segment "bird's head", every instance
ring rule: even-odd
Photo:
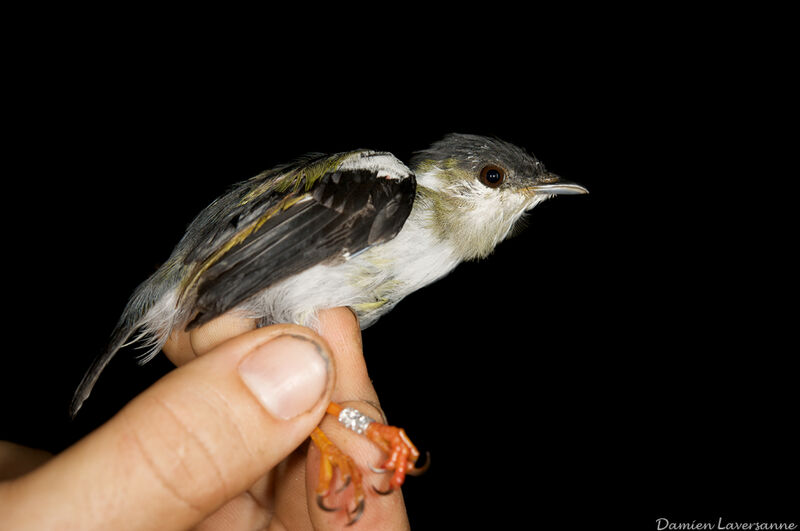
[[[581,186],[567,181],[546,170],[541,162],[524,150],[505,141],[476,135],[450,134],[414,156],[411,161],[411,167],[417,175],[417,202],[414,209],[425,224],[453,246],[463,259],[473,259],[488,255],[500,241],[506,238],[522,215],[547,198],[561,194],[585,194],[589,191]]]

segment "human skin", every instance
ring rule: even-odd
[[[359,325],[350,310],[339,308],[321,312],[319,334],[297,325],[278,325],[256,329],[253,322],[227,314],[193,331],[174,334],[163,351],[179,367],[136,398],[106,424],[52,459],[43,453],[8,444],[0,447],[0,463],[16,463],[13,470],[9,466],[0,485],[0,520],[14,529],[264,529],[339,529],[349,521],[344,511],[324,512],[315,504],[320,452],[304,442],[317,425],[362,467],[380,464],[381,452],[367,440],[347,431],[324,412],[330,400],[357,408],[374,419],[384,418],[364,363]],[[366,509],[358,525],[364,528],[405,529],[409,526],[401,493],[383,497],[372,494],[369,488]],[[348,502],[349,489],[325,499],[328,505],[341,506]],[[284,389],[286,381],[296,381],[294,388]],[[367,480],[382,488],[379,478]]]

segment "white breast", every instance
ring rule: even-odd
[[[459,262],[450,246],[436,239],[412,214],[398,235],[390,241],[373,247],[340,263],[315,266],[268,289],[252,299],[240,308],[251,317],[271,322],[290,322],[315,327],[317,310],[331,307],[348,306],[355,309],[363,329],[372,324],[404,297],[449,273]]]

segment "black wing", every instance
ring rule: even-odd
[[[206,255],[195,264],[189,283],[196,287],[193,318],[187,326],[187,330],[201,325],[235,307],[271,285],[320,263],[341,259],[394,237],[402,227],[412,208],[416,184],[414,175],[402,165],[408,174],[398,176],[372,164],[365,165],[349,165],[351,169],[337,169],[314,176],[313,182],[295,180],[293,186],[273,186],[248,203],[247,215],[230,211],[215,220],[222,225],[208,228],[213,232],[194,240],[198,246],[205,240],[217,240],[212,252],[194,250],[195,254]],[[259,215],[253,215],[253,205],[260,205]]]

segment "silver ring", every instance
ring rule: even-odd
[[[339,422],[346,427],[346,428],[359,434],[363,434],[366,430],[370,423],[374,422],[375,420],[365,415],[356,409],[348,407],[342,409],[338,417]]]

